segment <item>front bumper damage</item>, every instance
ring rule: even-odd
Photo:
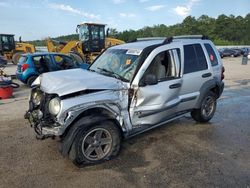
[[[30,124],[31,127],[33,127],[37,135],[36,134],[36,138],[42,140],[48,138],[55,138],[55,136],[59,136],[60,134],[60,124],[56,123],[56,122],[54,123],[50,122],[50,123],[45,119],[43,117],[43,113],[38,109],[36,110],[30,111],[30,110],[25,113],[24,118],[28,120]],[[50,124],[51,123],[53,124]]]

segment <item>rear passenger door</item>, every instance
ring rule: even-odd
[[[180,92],[180,96],[181,102],[177,109],[177,111],[181,111],[190,109],[194,108],[195,105],[199,97],[201,88],[205,82],[206,82],[212,78],[212,72],[210,71],[210,67],[208,64],[202,47],[201,44],[188,44],[183,46],[184,52],[183,82],[182,85]]]

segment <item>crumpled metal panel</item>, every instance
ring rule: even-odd
[[[121,89],[121,86],[120,81],[114,78],[106,76],[93,72],[81,69],[69,69],[71,70],[58,71],[54,72],[44,73],[40,78],[40,86],[43,91],[50,94],[55,93],[61,96],[79,91],[81,91],[89,89],[96,89],[100,90],[105,89]]]
[[[61,126],[43,130],[45,135],[48,131],[56,135],[61,135],[72,122],[83,112],[90,109],[95,108],[101,108],[106,110],[110,112],[116,118],[125,134],[129,132],[132,128],[129,116],[128,109],[128,92],[129,84],[116,79],[105,76],[91,72],[80,69],[76,71],[61,71],[56,74],[49,74],[43,75],[40,81],[41,88],[44,92],[49,93],[54,93],[60,96],[70,93],[79,91],[90,90],[99,90],[96,92],[86,94],[82,94],[77,96],[68,98],[61,100],[61,109],[57,117],[57,121]],[[84,76],[90,80],[84,79]],[[77,81],[81,80],[81,82]]]

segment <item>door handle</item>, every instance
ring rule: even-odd
[[[212,73],[206,73],[202,75],[202,78],[204,78],[212,76]]]
[[[173,84],[168,87],[171,89],[173,89],[181,87],[181,84],[179,83],[175,83],[177,84]]]

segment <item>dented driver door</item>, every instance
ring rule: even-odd
[[[131,121],[134,128],[146,128],[154,125],[171,118],[175,114],[177,106],[180,103],[179,94],[182,84],[182,80],[180,74],[180,49],[170,49],[168,50],[162,51],[149,58],[151,58],[151,63],[150,63],[141,77],[137,88],[134,89],[134,94],[130,106],[130,111]],[[145,79],[147,75],[156,76],[157,80],[157,83],[149,84],[145,83]]]

